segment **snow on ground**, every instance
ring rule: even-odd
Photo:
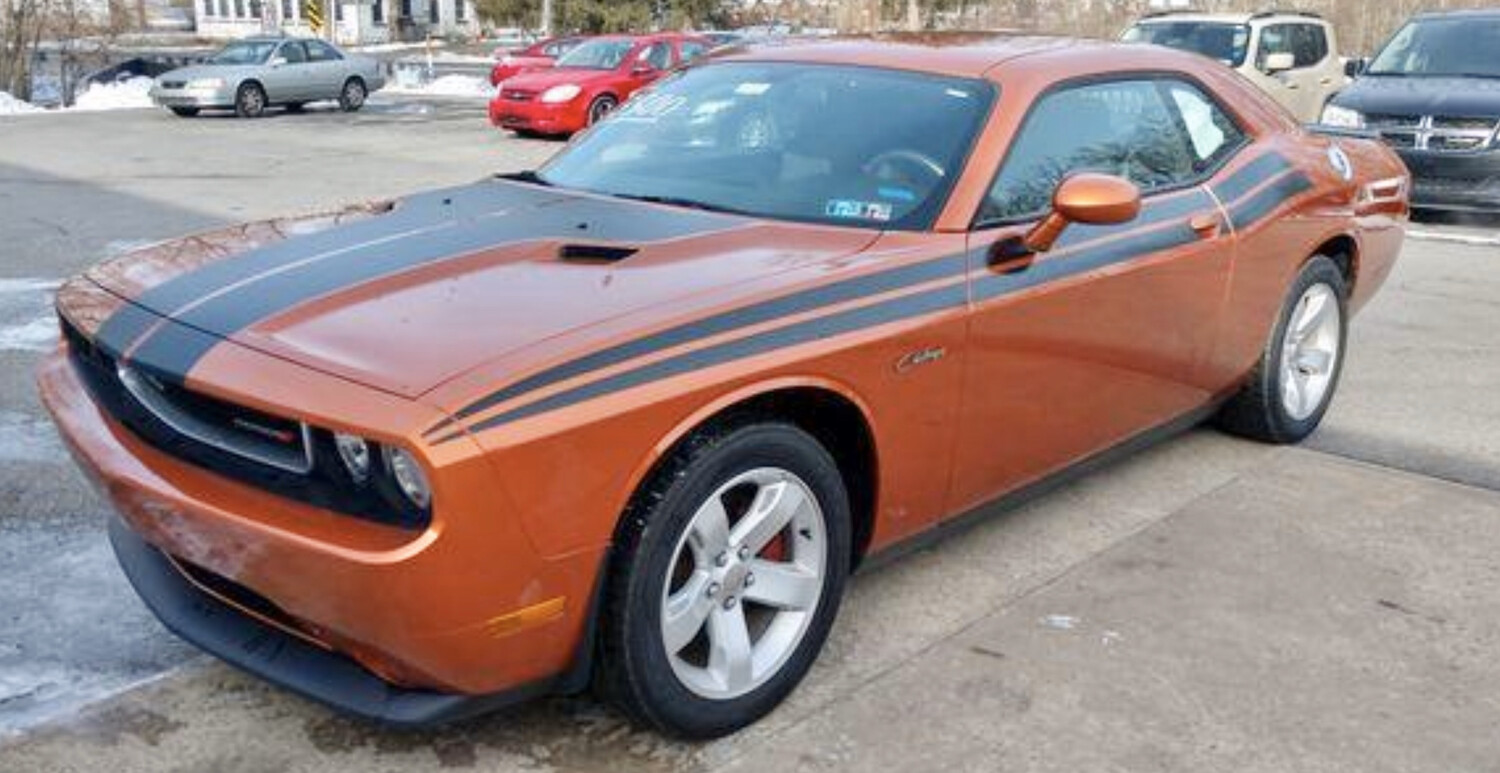
[[[347,50],[363,53],[376,53],[400,51],[421,50],[427,47],[427,42],[398,42],[392,43],[373,44],[343,47]],[[432,48],[441,48],[446,45],[446,41],[431,41]]]
[[[42,109],[14,97],[6,91],[0,91],[0,116],[28,114],[42,111]]]
[[[495,89],[484,77],[469,75],[451,74],[442,76],[425,83],[404,83],[399,80],[390,83],[383,89],[383,93],[410,95],[488,99],[494,97]]]
[[[154,107],[148,93],[154,80],[148,77],[138,76],[112,83],[94,84],[77,96],[75,103],[71,109],[82,111],[95,111]]]

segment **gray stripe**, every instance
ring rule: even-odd
[[[1306,176],[1299,172],[1288,176],[1267,187],[1248,199],[1230,208],[1230,215],[1233,226],[1237,231],[1243,230],[1268,215],[1287,200],[1312,188],[1312,184]]]
[[[1211,186],[1215,194],[1226,206],[1235,201],[1260,184],[1293,166],[1288,161],[1277,153],[1271,152],[1256,159],[1238,170],[1227,179]]]

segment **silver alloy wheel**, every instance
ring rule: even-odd
[[[252,86],[244,89],[244,92],[241,98],[242,108],[247,115],[257,115],[263,111],[264,107],[264,95],[260,88]]]
[[[797,649],[814,617],[824,585],[829,544],[824,515],[812,490],[798,477],[787,470],[766,467],[750,470],[721,485],[696,511],[675,548],[663,590],[661,630],[669,662],[679,681],[695,694],[708,699],[728,700],[752,691],[773,677]]]
[[[1313,415],[1323,403],[1334,377],[1341,352],[1342,314],[1333,289],[1325,283],[1317,283],[1307,288],[1296,304],[1286,326],[1281,353],[1281,397],[1284,409],[1293,420],[1302,421]]]
[[[609,97],[600,97],[590,105],[588,119],[588,125],[592,126],[612,112],[615,106],[615,101]]]
[[[356,80],[351,79],[344,85],[344,103],[345,109],[350,110],[356,109],[362,106],[366,98],[366,90],[362,83]]]

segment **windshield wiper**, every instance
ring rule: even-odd
[[[533,184],[546,187],[553,187],[552,183],[539,176],[534,170],[527,170],[523,171],[510,173],[503,173],[495,175],[498,179],[502,179]]]
[[[754,214],[745,211],[733,208],[686,198],[668,196],[614,193],[609,195],[625,199],[720,213],[740,215],[749,215]]]

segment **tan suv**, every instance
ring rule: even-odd
[[[1304,122],[1318,122],[1325,103],[1348,82],[1337,49],[1333,26],[1316,14],[1300,12],[1266,12],[1250,14],[1212,14],[1185,12],[1164,12],[1145,16],[1122,33],[1122,41],[1156,44],[1195,52],[1220,61],[1246,76]]]

